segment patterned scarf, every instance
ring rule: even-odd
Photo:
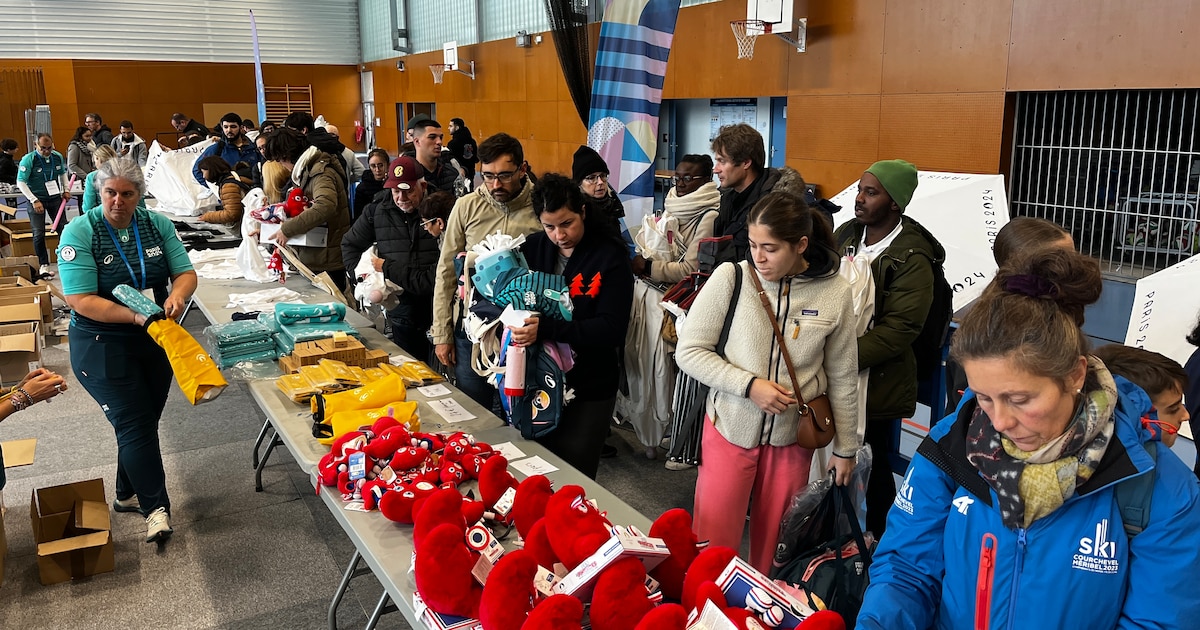
[[[977,407],[970,421],[967,438],[967,457],[996,492],[1004,525],[1010,528],[1028,527],[1034,521],[1050,514],[1074,494],[1076,487],[1088,480],[1095,471],[1113,436],[1114,426],[1113,414],[1118,396],[1113,377],[1098,359],[1089,356],[1087,377],[1082,398],[1075,412],[1075,417],[1062,435],[1033,452],[1023,452],[1012,442],[994,429],[990,420],[981,407]]]

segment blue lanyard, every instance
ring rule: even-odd
[[[46,165],[43,169],[43,182],[44,186],[50,181],[57,178],[53,174],[55,170],[54,165],[54,158],[52,153],[51,156],[43,159]]]
[[[103,222],[116,248],[130,275],[131,280],[139,291],[147,288],[146,284],[146,269],[144,255],[136,218],[136,210],[133,222],[133,228],[141,272],[141,283],[139,284],[128,259],[113,229],[105,218]]]

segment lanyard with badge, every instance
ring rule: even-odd
[[[43,185],[46,190],[47,195],[52,196],[56,196],[61,194],[61,189],[58,184],[57,177],[54,173],[55,171],[54,157],[52,153],[49,157],[43,158],[45,164],[42,170]]]
[[[139,291],[143,291],[147,288],[146,277],[146,265],[136,218],[133,220],[133,230],[138,254],[141,273],[141,283],[139,284],[135,275],[132,267],[113,229],[107,220],[102,220],[116,248],[130,275],[131,280],[135,286]]]

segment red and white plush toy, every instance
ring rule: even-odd
[[[696,534],[692,530],[692,515],[685,510],[677,508],[664,512],[651,526],[648,536],[662,539],[672,554],[650,572],[651,577],[658,581],[664,598],[679,602],[682,598],[684,578],[690,566],[700,552]]]
[[[483,589],[478,619],[485,630],[520,630],[528,615],[533,609],[538,594],[533,582],[537,572],[538,564],[533,555],[525,550],[516,550],[502,556],[491,571]]]
[[[572,569],[592,554],[611,537],[610,524],[600,512],[586,500],[584,490],[581,486],[569,485],[560,489],[547,501],[546,512],[544,518],[546,535],[555,555],[568,569]]]
[[[518,483],[513,475],[507,470],[508,462],[502,455],[496,454],[488,458],[481,468],[478,477],[478,484],[481,501],[496,515],[494,520],[508,524],[512,523],[511,505],[498,510],[497,505],[505,494],[511,488],[515,494]]]
[[[297,216],[312,205],[310,200],[306,197],[300,187],[294,187],[289,192],[287,198],[284,202],[267,205],[251,212],[252,217],[262,223],[281,223],[286,220]]]
[[[511,513],[512,518],[519,534],[523,539],[529,537],[529,532],[533,527],[545,514],[547,504],[553,493],[552,486],[548,478],[543,475],[534,475],[521,482],[517,488]]]

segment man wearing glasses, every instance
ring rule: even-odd
[[[423,228],[418,211],[426,192],[423,168],[412,157],[400,156],[389,164],[384,187],[390,193],[369,204],[344,236],[341,245],[343,264],[352,274],[363,253],[375,244],[377,249],[372,259],[375,270],[383,273],[385,278],[403,289],[397,298],[399,303],[388,311],[391,328],[391,339],[399,346],[418,359],[427,360],[430,348],[426,335],[432,320],[432,303],[434,287],[434,274],[439,258],[437,239]]]
[[[65,161],[61,153],[54,150],[54,141],[48,133],[39,133],[36,142],[36,151],[27,154],[21,159],[18,169],[18,187],[30,204],[30,219],[34,248],[40,264],[40,275],[45,278],[53,277],[49,267],[49,256],[45,241],[46,221],[47,213],[55,213],[63,200],[72,198],[67,186]]]
[[[499,133],[487,139],[477,147],[483,184],[456,201],[443,236],[443,244],[438,264],[434,295],[432,335],[438,360],[447,367],[454,366],[458,388],[487,409],[491,409],[496,390],[472,369],[470,363],[472,343],[467,339],[455,312],[458,279],[455,273],[455,258],[493,233],[500,232],[514,237],[531,234],[543,229],[532,211],[531,193],[534,186],[528,180],[524,165],[523,147],[517,139],[505,133]]]

